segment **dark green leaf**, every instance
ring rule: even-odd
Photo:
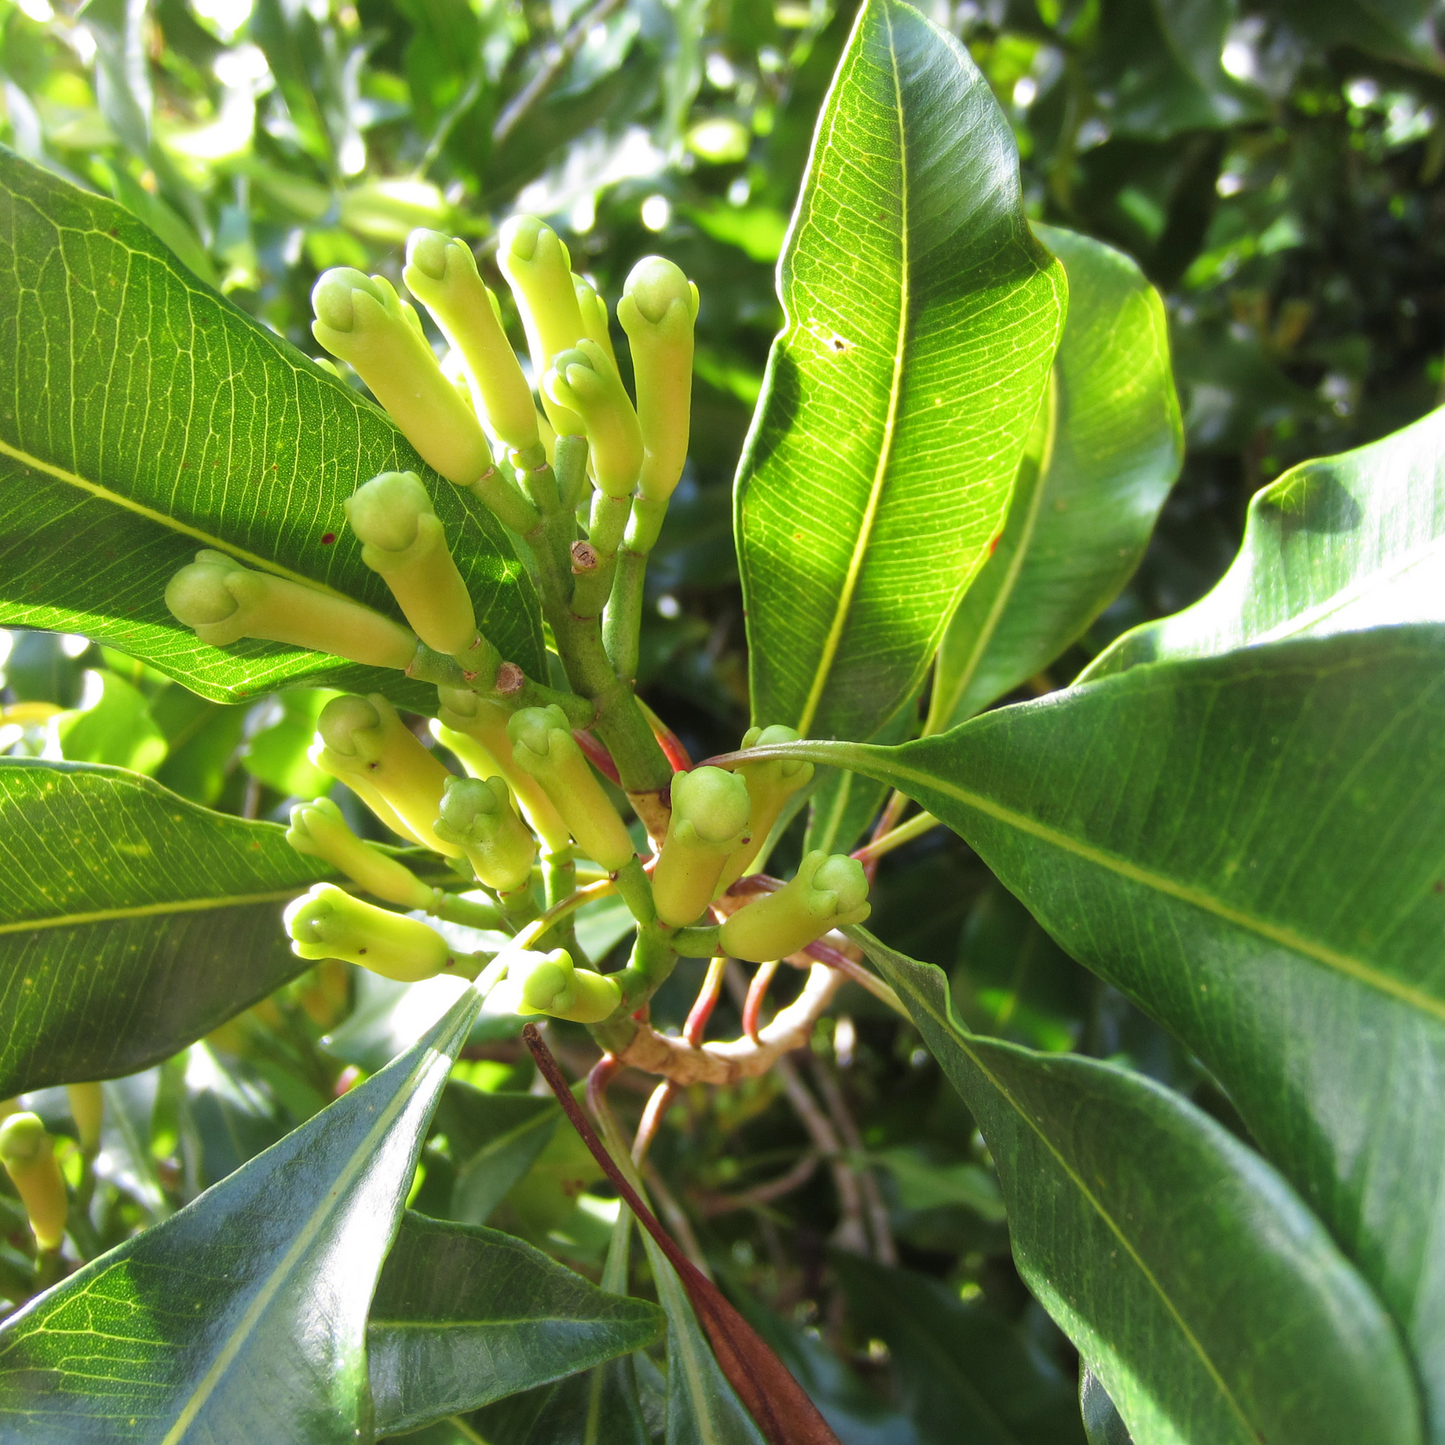
[[[1023,447],[1044,389],[1064,314],[1064,271],[1037,245],[1024,219],[1014,139],[985,81],[959,43],[899,0],[870,0],[861,12],[818,125],[811,164],[778,273],[787,324],[770,357],[763,397],[737,477],[735,523],[747,609],[753,716],[822,736],[869,737],[918,687],[949,617],[999,531]]]
[[[1089,1445],[1133,1445],[1129,1432],[1099,1379],[1086,1366],[1081,1369],[1080,1388],[1080,1408]]]
[[[380,690],[420,708],[434,706],[434,694],[394,673],[355,667],[324,655],[250,640],[221,651],[204,645],[170,616],[162,597],[167,580],[202,547],[220,548],[253,567],[329,588],[399,616],[381,578],[364,566],[341,507],[357,485],[383,470],[413,469],[424,475],[476,603],[479,625],[509,659],[543,676],[540,625],[532,587],[499,525],[463,504],[457,489],[427,471],[385,415],[199,282],[125,209],[0,152],[0,265],[11,279],[0,298],[0,334],[8,338],[0,381],[0,473],[9,499],[0,513],[0,621],[85,633],[141,658],[214,700],[233,701],[305,679],[359,691]]]
[[[951,1016],[944,973],[888,949],[861,929],[851,931],[905,1002],[934,1054],[978,1121],[994,1158],[1008,1209],[1014,1260],[1030,1287],[1100,1377],[1140,1445],[1207,1441],[1211,1445],[1355,1445],[1421,1441],[1419,1409],[1411,1369],[1388,1316],[1319,1223],[1267,1164],[1181,1096],[1123,1068],[1076,1056],[1046,1055],[970,1034]]]
[[[1126,633],[1089,666],[1084,678],[1103,677],[1143,662],[1216,653],[1288,637],[1320,636],[1405,623],[1445,621],[1445,589],[1439,582],[1445,559],[1445,408],[1368,447],[1295,467],[1252,498],[1244,541],[1234,564],[1213,591],[1190,609]]]
[[[1438,10],[1432,0],[1283,0],[1277,7],[1293,29],[1308,39],[1326,45],[1352,45],[1385,58],[1424,65],[1437,70],[1441,67],[1440,53],[1431,21]]]
[[[562,1115],[553,1098],[526,1094],[488,1093],[454,1082],[445,1093],[438,1117],[439,1128],[446,1134],[458,1169],[451,1199],[451,1217],[468,1224],[483,1225],[510,1190],[527,1174],[552,1139]]]
[[[832,1262],[859,1326],[888,1345],[901,1403],[917,1427],[921,1445],[952,1445],[962,1438],[977,1445],[1082,1445],[1083,1438],[1072,1380],[1041,1356],[1002,1316],[981,1301],[967,1304],[940,1282],[908,1270],[884,1267],[837,1251]]]
[[[366,1348],[367,1306],[403,1207],[428,1119],[479,1001],[470,990],[435,1030],[382,1072],[353,1090],[179,1213],[104,1255],[25,1307],[0,1329],[0,1412],[33,1445],[121,1445],[174,1445],[193,1440],[240,1445],[348,1445],[371,1437]]]
[[[378,1284],[368,1326],[371,1381],[379,1429],[393,1431],[416,1426],[546,1384],[654,1342],[666,1324],[661,1311],[649,1303],[605,1292],[521,1241],[497,1231],[432,1220],[408,1212]]]
[[[1225,1089],[1263,1150],[1322,1216],[1390,1308],[1417,1357],[1436,1432],[1445,1427],[1445,1248],[1445,1130],[1436,1081],[1445,1076],[1445,816],[1438,805],[1445,774],[1445,629],[1417,625],[1274,643],[1217,656],[1145,666],[1037,702],[998,710],[944,735],[889,750],[838,744],[797,745],[792,753],[855,766],[901,787],[962,834],[1068,952],[1131,996],[1197,1053]]]
[[[6,1002],[0,1037],[0,1098],[49,1084],[119,1076],[164,1059],[311,966],[290,954],[280,923],[282,905],[330,871],[291,849],[280,826],[218,815],[181,799],[141,775],[101,766],[2,759],[0,767],[0,987]]]
[[[1063,261],[1069,282],[1070,308],[1054,366],[1053,380],[1015,486],[1002,538],[967,591],[943,639],[930,704],[928,731],[937,732],[965,720],[1042,669],[1083,633],[1134,572],[1183,456],[1183,435],[1170,367],[1166,320],[1161,300],[1130,259],[1106,245],[1068,231],[1038,226],[1037,233]]]
[[[635,1382],[633,1358],[618,1360],[551,1385],[507,1398],[478,1412],[473,1419],[487,1445],[648,1445],[651,1439],[644,1423]]]

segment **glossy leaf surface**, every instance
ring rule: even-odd
[[[358,485],[384,470],[411,469],[424,476],[475,600],[479,625],[507,656],[537,676],[542,660],[540,625],[530,584],[497,523],[462,504],[458,490],[428,471],[385,415],[197,280],[129,212],[6,153],[0,154],[0,267],[9,279],[0,301],[0,475],[7,500],[0,509],[0,621],[76,633],[111,642],[217,701],[233,701],[304,679],[362,692],[382,688],[398,699],[429,707],[428,691],[400,676],[277,644],[245,641],[223,650],[205,646],[170,616],[162,597],[168,579],[201,548],[218,548],[255,567],[338,592],[399,617],[383,581],[362,564],[359,546],[345,525],[342,504]]]
[[[786,723],[816,736],[869,737],[918,686],[956,602],[999,531],[1019,459],[1047,379],[1066,304],[1063,269],[1038,247],[1024,219],[1013,136],[984,79],[958,42],[899,0],[869,0],[861,12],[819,121],[810,165],[778,272],[786,323],[770,357],[763,395],[737,476],[735,523],[748,617],[753,715],[761,724]]]
[[[0,1415],[36,1445],[127,1442],[168,1445],[194,1440],[240,1445],[345,1445],[371,1435],[365,1338],[368,1304],[409,1188],[427,1121],[478,1004],[470,991],[427,1038],[178,1213],[94,1261],[11,1317],[0,1331]]]
[[[1083,633],[1134,572],[1183,457],[1183,435],[1170,367],[1166,319],[1159,295],[1127,256],[1097,241],[1056,227],[1035,227],[1038,234],[1063,262],[1069,281],[1069,310],[1046,399],[1015,485],[1002,537],[962,599],[940,649],[930,706],[929,731],[939,732],[971,716],[1042,669]]]
[[[444,1222],[408,1213],[381,1275],[368,1324],[370,1372],[379,1431],[399,1431],[541,1386],[652,1343],[665,1327],[663,1312],[647,1302],[605,1292],[516,1238],[497,1231]]]
[[[902,788],[959,832],[1070,954],[1123,990],[1197,1053],[1230,1095],[1256,1141],[1326,1222],[1392,1311],[1416,1357],[1435,1441],[1445,1437],[1445,1120],[1436,1104],[1445,1080],[1445,818],[1438,804],[1445,776],[1445,628],[1401,627],[1283,643],[1131,671],[1039,701],[994,711],[944,735],[891,750],[817,742],[791,751],[853,766]]]
[[[1079,1056],[1046,1055],[967,1033],[951,1014],[946,976],[854,930],[874,963],[903,998],[936,1058],[973,1113],[995,1159],[1008,1208],[1013,1256],[1023,1277],[1102,1380],[1139,1445],[1257,1445],[1340,1445],[1420,1441],[1419,1411],[1409,1365],[1389,1317],[1316,1219],[1270,1166],[1182,1097],[1128,1070]]]
[[[290,953],[280,922],[283,904],[331,871],[288,846],[281,826],[222,816],[183,800],[142,775],[104,766],[3,759],[0,770],[0,1098],[49,1084],[119,1076],[165,1059],[311,966]]]
[[[1290,637],[1318,636],[1407,623],[1445,622],[1445,590],[1440,581],[1445,564],[1445,409],[1438,409],[1409,427],[1356,451],[1299,465],[1253,496],[1242,548],[1228,573],[1208,595],[1183,612],[1129,631],[1095,660],[1083,677],[1101,677],[1148,661],[1209,654]]]

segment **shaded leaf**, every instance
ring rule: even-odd
[[[850,932],[903,999],[931,1050],[973,1113],[994,1157],[1008,1209],[1014,1260],[1026,1281],[1103,1382],[1140,1445],[1209,1441],[1211,1445],[1321,1445],[1420,1441],[1419,1409],[1410,1366],[1384,1310],[1311,1213],[1266,1163],[1182,1097],[1125,1069],[1076,1056],[1046,1055],[969,1034],[951,1015],[943,971],[894,952],[859,928]]]
[[[117,674],[106,670],[98,673],[102,683],[102,695],[94,707],[57,718],[56,729],[64,757],[71,761],[108,764],[152,775],[167,757],[167,743],[152,718],[145,695]]]
[[[233,701],[306,680],[364,692],[379,689],[418,708],[434,707],[434,693],[402,676],[275,644],[246,640],[224,650],[207,647],[171,617],[162,599],[166,581],[202,547],[219,548],[254,566],[339,592],[399,617],[385,583],[361,562],[359,546],[345,524],[342,503],[360,483],[384,470],[411,469],[423,474],[472,592],[481,628],[506,655],[534,675],[544,675],[538,607],[523,568],[491,515],[464,507],[459,490],[428,471],[382,412],[198,281],[127,211],[4,152],[0,154],[0,266],[13,279],[0,298],[0,474],[9,500],[0,511],[0,621],[77,632],[112,643],[216,701]]]
[[[1099,1379],[1086,1366],[1081,1369],[1080,1388],[1080,1408],[1089,1445],[1133,1445],[1129,1432]]]
[[[416,1426],[546,1384],[647,1345],[660,1335],[666,1321],[656,1306],[599,1289],[520,1240],[496,1231],[437,1221],[409,1212],[381,1274],[367,1327],[370,1373],[379,1431],[393,1431]]]
[[[754,717],[822,736],[869,737],[917,688],[957,601],[998,534],[1022,449],[1042,395],[1064,314],[1064,272],[1035,242],[1024,217],[1013,136],[984,79],[958,42],[899,0],[871,0],[861,11],[818,124],[812,159],[778,273],[786,324],[771,353],[763,395],[737,475],[735,524],[746,603]]]
[[[280,826],[218,815],[176,796],[140,774],[94,765],[0,758],[0,996],[6,1001],[0,1033],[0,1098],[48,1084],[120,1076],[160,1061],[270,993],[311,965],[291,954],[280,923],[281,907],[331,870],[291,849]]]
[[[1063,261],[1069,281],[1070,306],[1046,399],[1015,485],[1002,537],[965,594],[946,632],[936,666],[927,731],[937,732],[961,722],[1040,671],[1083,633],[1134,572],[1182,460],[1184,439],[1170,368],[1166,319],[1160,297],[1128,257],[1098,241],[1054,227],[1036,227],[1037,234]]]
[[[1297,465],[1251,499],[1243,546],[1227,574],[1209,594],[1187,610],[1127,632],[1088,667],[1083,679],[1103,677],[1143,662],[1216,653],[1290,637],[1320,636],[1404,623],[1445,622],[1445,591],[1439,580],[1445,561],[1445,409],[1438,409],[1412,425],[1358,450]]]
[[[1418,625],[1284,642],[1130,671],[1035,702],[990,712],[945,735],[890,750],[818,742],[785,751],[853,766],[898,785],[961,833],[1067,951],[1129,995],[1194,1051],[1224,1088],[1255,1139],[1327,1223],[1389,1307],[1416,1356],[1437,1440],[1445,1422],[1445,1119],[1436,1105],[1445,1075],[1445,817],[1438,806],[1445,775],[1445,629]]]
[[[482,1091],[454,1081],[443,1095],[437,1122],[447,1137],[458,1168],[450,1203],[450,1217],[468,1224],[481,1225],[536,1162],[555,1134],[562,1113],[553,1100],[544,1096]]]
[[[113,1249],[28,1305],[0,1327],[0,1410],[26,1441],[43,1442],[214,1442],[345,1445],[371,1435],[366,1352],[366,1309],[403,1206],[428,1119],[478,1002],[471,991],[433,1032],[388,1066],[169,1219]]]

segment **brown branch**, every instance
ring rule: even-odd
[[[522,1037],[573,1126],[631,1211],[672,1265],[712,1343],[718,1363],[770,1445],[840,1445],[836,1437],[794,1377],[714,1285],[701,1274],[642,1201],[579,1108],[567,1082],[535,1026],[528,1023]]]

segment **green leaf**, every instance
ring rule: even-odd
[[[1024,217],[1013,136],[985,81],[958,42],[899,0],[867,0],[818,123],[813,154],[778,273],[786,324],[770,355],[764,393],[736,478],[735,524],[746,604],[754,718],[820,736],[870,737],[917,689],[958,600],[999,532],[1022,450],[1044,390],[1066,307],[1064,270],[1035,242]]]
[[[295,689],[282,694],[275,700],[281,715],[272,723],[251,736],[241,762],[250,775],[286,796],[316,797],[329,792],[334,780],[309,760],[308,751],[316,736],[316,726],[321,710],[336,693],[320,689]]]
[[[1090,1445],[1134,1445],[1127,1428],[1097,1376],[1085,1366],[1081,1369],[1080,1390],[1080,1405],[1085,1431]]]
[[[1183,433],[1170,367],[1166,317],[1160,297],[1128,256],[1077,233],[1040,226],[1035,230],[1063,262],[1069,281],[1070,305],[1048,395],[1015,485],[1002,538],[965,594],[939,650],[927,731],[938,732],[966,719],[1041,670],[1082,634],[1133,574],[1183,457]]]
[[[1193,1050],[1223,1086],[1263,1151],[1325,1220],[1391,1310],[1417,1358],[1437,1441],[1445,1437],[1445,1230],[1445,1120],[1436,1104],[1445,1068],[1445,817],[1438,804],[1445,778],[1445,629],[1416,625],[1286,642],[1133,670],[1035,702],[990,712],[945,735],[890,749],[814,742],[779,751],[858,768],[901,788],[961,834],[1069,953],[1121,989]]]
[[[513,1396],[484,1408],[471,1419],[480,1433],[470,1439],[483,1439],[487,1445],[650,1445],[651,1438],[641,1414],[632,1357],[566,1378],[555,1384]]]
[[[530,582],[499,526],[423,465],[384,413],[200,283],[125,209],[0,151],[0,266],[11,279],[0,297],[0,331],[11,338],[0,380],[0,479],[8,499],[0,511],[0,622],[77,632],[112,643],[216,701],[234,701],[305,681],[362,692],[380,690],[417,708],[434,707],[434,693],[396,673],[357,667],[330,656],[253,640],[211,649],[171,617],[162,599],[166,582],[200,548],[219,548],[253,567],[330,589],[399,617],[382,579],[364,566],[341,504],[364,481],[384,470],[411,469],[424,476],[473,596],[481,628],[503,653],[535,676],[544,676],[539,614]]]
[[[951,1016],[944,973],[891,950],[860,928],[850,931],[903,999],[931,1050],[977,1120],[996,1163],[1008,1210],[1014,1260],[1026,1281],[1105,1385],[1139,1445],[1360,1445],[1402,1445],[1422,1439],[1412,1373],[1388,1316],[1312,1214],[1266,1163],[1183,1097],[1123,1068],[1076,1056],[1046,1055],[970,1034]]]
[[[1073,1384],[993,1308],[981,1302],[965,1303],[943,1283],[909,1270],[884,1267],[837,1250],[831,1260],[859,1327],[888,1346],[900,1402],[915,1425],[921,1445],[952,1445],[960,1439],[981,1445],[1084,1445]]]
[[[0,1412],[34,1444],[177,1445],[183,1440],[245,1445],[258,1441],[345,1445],[371,1438],[366,1346],[367,1307],[410,1186],[427,1121],[479,1002],[471,990],[432,1032],[379,1074],[353,1090],[177,1214],[104,1255],[26,1306],[0,1329]]]
[[[1082,674],[1085,679],[1107,676],[1143,662],[1211,654],[1290,637],[1320,636],[1405,623],[1445,621],[1445,590],[1438,579],[1445,562],[1445,411],[1444,407],[1380,441],[1338,456],[1307,462],[1291,469],[1251,499],[1243,546],[1227,574],[1205,598],[1179,614],[1134,629],[1117,640]]]
[[[108,764],[152,775],[167,757],[167,743],[152,718],[145,695],[114,672],[99,671],[103,693],[94,707],[57,718],[56,731],[66,760]]]
[[[371,1381],[379,1431],[399,1431],[540,1386],[652,1343],[665,1328],[665,1317],[656,1306],[599,1289],[520,1240],[494,1230],[442,1222],[408,1213],[381,1275],[368,1324]]]
[[[1384,58],[1422,65],[1438,71],[1442,65],[1431,22],[1437,8],[1430,0],[1283,0],[1278,9],[1296,32],[1320,45],[1351,45]]]
[[[0,758],[0,994],[6,1001],[0,1035],[0,1098],[51,1084],[119,1076],[160,1062],[311,966],[291,954],[279,921],[282,905],[331,871],[290,848],[280,826],[216,814],[181,799],[140,774],[94,765]]]
[[[468,1224],[483,1225],[511,1189],[529,1173],[553,1138],[563,1113],[551,1097],[478,1090],[456,1081],[445,1091],[437,1123],[448,1139],[458,1169],[450,1203],[451,1217]]]

